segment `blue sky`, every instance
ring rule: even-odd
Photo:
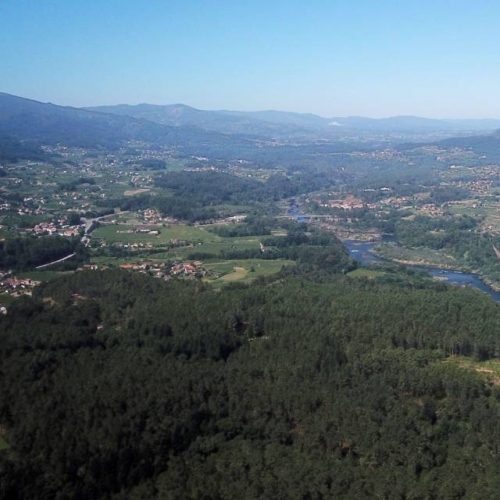
[[[485,0],[329,0],[288,1],[232,0],[0,0],[0,90],[35,99],[76,106],[144,102],[163,104],[181,102],[205,109],[275,109],[316,113],[325,116],[365,115],[374,117],[407,114],[437,117],[500,117],[500,2]]]

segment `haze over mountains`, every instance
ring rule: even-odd
[[[308,131],[325,132],[352,130],[383,132],[425,132],[440,131],[444,132],[487,131],[500,128],[500,119],[433,119],[411,116],[399,116],[379,119],[362,117],[337,117],[327,118],[312,114],[275,111],[274,110],[249,112],[223,110],[219,111],[207,111],[194,108],[183,104],[163,105],[142,104],[134,105],[120,104],[120,105],[84,108],[93,111],[127,116],[148,120],[167,125],[178,126],[194,126],[225,133],[235,133],[265,135],[275,132],[283,132],[283,127],[290,132]]]
[[[228,147],[244,149],[260,143],[277,140],[298,143],[306,143],[319,140],[339,143],[343,141],[354,142],[381,137],[394,142],[417,141],[426,142],[458,136],[457,143],[467,146],[467,135],[483,137],[471,139],[471,144],[493,141],[497,147],[498,135],[490,132],[500,128],[500,120],[441,120],[413,117],[396,117],[377,119],[359,117],[337,118],[324,118],[316,115],[275,111],[247,112],[231,111],[206,111],[179,104],[162,106],[149,104],[105,106],[86,108],[67,107],[0,93],[0,137],[7,137],[22,141],[34,141],[41,144],[51,144],[60,143],[72,146],[93,146],[116,147],[132,140],[179,148],[190,154],[201,153],[209,148],[223,150]]]
[[[60,143],[77,146],[116,146],[128,140],[136,140],[162,144],[166,146],[184,144],[208,144],[214,141],[223,142],[227,140],[226,136],[193,127],[178,127],[161,125],[156,122],[76,108],[44,103],[3,93],[0,93],[0,136],[7,136],[22,140],[37,141],[46,144]]]

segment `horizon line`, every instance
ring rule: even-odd
[[[90,108],[109,107],[128,106],[132,107],[144,105],[151,106],[163,107],[184,106],[196,110],[206,112],[223,112],[246,113],[265,113],[270,112],[283,113],[287,113],[299,115],[309,115],[327,120],[342,119],[358,119],[385,120],[399,118],[412,118],[436,121],[500,121],[500,117],[481,117],[476,115],[472,117],[434,117],[416,114],[406,113],[378,116],[359,114],[336,115],[332,116],[325,115],[309,111],[297,111],[284,109],[270,108],[263,108],[248,110],[243,109],[213,108],[198,107],[193,105],[180,102],[164,103],[145,102],[145,101],[133,103],[122,102],[111,104],[97,104],[80,106],[72,104],[60,104],[48,100],[46,101],[30,97],[23,96],[4,91],[0,91],[0,95],[5,95],[16,98],[28,100],[42,104],[46,104],[83,110]]]

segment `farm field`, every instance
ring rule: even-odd
[[[209,278],[205,281],[215,284],[225,284],[233,282],[249,282],[258,277],[273,274],[279,272],[283,266],[288,266],[295,265],[294,261],[282,259],[274,260],[250,259],[244,259],[240,260],[230,260],[215,262],[210,262],[205,264],[206,269],[220,276],[215,278]]]
[[[21,272],[16,274],[20,278],[30,279],[36,281],[44,282],[53,280],[68,274],[70,274],[74,271],[55,271],[48,270],[44,271],[35,271]]]
[[[266,236],[222,237],[211,232],[204,227],[179,224],[165,226],[161,225],[154,225],[146,226],[128,215],[127,223],[107,224],[96,229],[92,234],[92,239],[103,241],[109,244],[148,244],[154,247],[169,247],[173,240],[186,241],[187,245],[166,248],[164,252],[156,254],[150,257],[155,260],[187,259],[190,254],[201,253],[217,256],[224,251],[247,250],[259,250],[261,241],[265,242]],[[160,234],[154,235],[134,232],[138,228],[146,228],[153,231],[158,230]]]
[[[481,205],[478,204],[477,200],[467,200],[453,205],[448,208],[450,212],[457,215],[466,215],[484,218],[481,225],[490,231],[497,234],[500,233],[500,201],[486,201]]]
[[[127,197],[133,196],[146,193],[150,191],[150,189],[148,188],[138,188],[134,189],[128,189],[124,191],[123,195]]]
[[[92,239],[104,241],[108,244],[147,244],[157,249],[157,252],[151,253],[144,249],[123,257],[119,257],[111,255],[95,255],[90,258],[92,263],[102,265],[118,265],[126,263],[136,263],[142,261],[160,262],[189,260],[193,254],[202,254],[197,260],[220,259],[224,252],[252,250],[260,251],[260,243],[265,241],[266,236],[223,237],[215,234],[202,227],[178,224],[165,227],[160,225],[148,226],[148,229],[161,231],[159,235],[152,235],[145,233],[136,233],[135,229],[139,227],[146,227],[129,216],[126,224],[114,224],[104,225],[96,229],[92,234]],[[172,240],[177,240],[188,242],[186,245],[171,247]]]
[[[260,240],[255,236],[253,237],[243,237],[225,238],[217,237],[218,241],[210,241],[200,242],[192,246],[176,247],[171,249],[167,252],[165,252],[165,258],[186,259],[190,254],[197,253],[210,254],[216,257],[223,251],[250,250],[260,250]]]
[[[109,224],[97,228],[92,234],[92,239],[102,240],[109,244],[113,244],[117,243],[128,244],[141,243],[145,244],[149,243],[155,246],[163,246],[168,244],[172,240],[178,239],[193,242],[212,242],[220,240],[221,238],[202,228],[185,225],[173,225],[165,227],[161,225],[156,225],[146,226],[149,231],[159,231],[159,235],[154,235],[146,233],[136,233],[135,231],[141,225],[121,224]]]

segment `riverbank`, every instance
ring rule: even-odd
[[[424,257],[403,259],[398,256],[390,257],[385,256],[374,250],[376,246],[384,242],[393,242],[393,236],[385,234],[374,238],[374,234],[368,234],[357,233],[355,239],[352,232],[347,238],[336,231],[337,236],[341,239],[353,258],[364,265],[368,265],[386,262],[392,262],[396,264],[409,266],[427,273],[434,278],[452,285],[461,286],[471,286],[486,293],[496,302],[500,302],[500,284],[490,278],[472,270],[466,270],[452,256],[440,254],[438,262],[429,260]],[[294,201],[287,211],[287,215],[298,222],[308,222],[310,217],[302,213],[298,204]],[[410,251],[402,247],[396,247],[399,254],[402,250]],[[426,249],[426,253],[437,251]]]
[[[464,265],[452,256],[436,250],[424,248],[412,248],[390,245],[384,245],[372,249],[374,253],[384,260],[414,267],[423,267],[441,270],[446,270],[471,274],[475,275],[496,292],[500,292],[500,283],[496,281],[490,276],[485,274],[480,270],[471,268]]]
[[[495,283],[491,284],[479,274],[472,271],[463,271],[454,267],[444,267],[434,263],[428,264],[416,259],[393,259],[385,257],[378,252],[374,250],[377,244],[372,242],[364,242],[349,240],[344,240],[344,244],[353,258],[364,265],[373,265],[386,263],[390,262],[401,265],[405,265],[426,273],[435,279],[451,285],[460,286],[470,286],[488,294],[495,302],[500,302],[500,290]]]
[[[484,276],[480,274],[478,274],[482,281],[495,291],[495,292],[500,293],[500,284],[490,279],[486,276]]]
[[[465,274],[474,275],[495,292],[500,292],[500,285],[487,276],[483,275],[477,270],[470,270],[464,267],[447,265],[440,265],[424,260],[406,260],[386,257],[380,256],[382,260],[412,267],[431,269],[438,271],[448,271]],[[377,253],[375,249],[373,253]]]

